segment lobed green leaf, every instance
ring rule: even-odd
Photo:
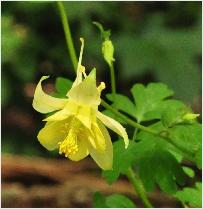
[[[190,187],[185,188],[181,191],[178,191],[174,196],[179,199],[182,203],[190,206],[191,207],[202,207],[202,184],[201,182],[197,182],[195,185],[195,188],[188,188]]]
[[[60,77],[59,76],[56,80],[55,87],[57,91],[57,95],[60,97],[66,97],[67,92],[69,91],[73,83],[72,81],[66,78]]]
[[[127,197],[123,195],[119,194],[114,194],[106,197],[100,193],[98,192],[96,192],[93,197],[93,207],[98,208],[134,208],[136,207],[133,201],[131,200]]]
[[[136,117],[139,122],[144,121],[146,121],[154,119],[159,119],[163,110],[163,106],[164,108],[166,106],[168,101],[163,100],[173,95],[173,91],[168,88],[165,84],[159,83],[150,83],[145,87],[144,85],[140,84],[136,84],[132,87],[131,92],[133,96],[135,104],[136,104],[135,113],[134,113]]]

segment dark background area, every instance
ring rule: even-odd
[[[102,80],[106,82],[107,88],[104,93],[110,91],[110,80],[108,67],[104,61],[101,52],[101,38],[97,29],[91,21],[100,21],[106,29],[111,29],[112,33],[111,38],[115,47],[115,64],[117,87],[119,92],[130,96],[130,89],[134,83],[164,82],[175,91],[175,97],[183,100],[197,112],[201,112],[201,2],[66,2],[65,4],[75,45],[78,53],[80,45],[79,37],[85,37],[85,47],[83,63],[89,70],[96,66],[98,82]],[[47,151],[39,145],[36,136],[42,124],[42,116],[32,109],[33,92],[36,84],[42,75],[51,75],[52,80],[44,86],[48,92],[53,91],[53,81],[58,76],[64,76],[74,81],[74,72],[67,49],[63,30],[55,2],[2,2],[2,90],[1,94],[2,110],[2,151],[30,155],[44,155]]]

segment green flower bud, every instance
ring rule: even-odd
[[[182,119],[188,121],[196,119],[198,117],[199,117],[200,114],[198,114],[188,113],[184,115]]]
[[[114,48],[111,40],[105,40],[102,45],[102,52],[105,60],[108,64],[110,66],[112,65],[113,61],[115,61],[114,57],[113,59],[114,52]]]

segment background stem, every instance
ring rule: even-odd
[[[67,19],[67,15],[65,11],[63,3],[61,1],[57,1],[57,5],[59,10],[61,19],[63,26],[63,27],[65,34],[66,41],[68,48],[72,63],[73,66],[76,73],[77,67],[77,58],[75,50],[73,43],[73,42],[70,29]]]
[[[146,192],[141,180],[140,180],[139,176],[134,172],[136,171],[133,171],[131,167],[127,170],[126,175],[132,184],[136,192],[141,199],[144,204],[147,208],[151,208],[153,207],[148,198],[146,194]]]
[[[115,76],[115,72],[113,62],[112,62],[110,66],[109,64],[110,69],[111,83],[111,89],[113,96],[113,100],[115,100],[116,88]]]

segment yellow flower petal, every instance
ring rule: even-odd
[[[83,159],[87,156],[88,156],[89,153],[87,147],[87,142],[85,138],[83,137],[78,136],[77,142],[78,150],[76,153],[69,156],[67,157],[70,159],[74,161],[78,161]]]
[[[99,105],[101,101],[100,98],[100,93],[97,88],[96,85],[96,81],[95,76],[96,72],[95,69],[91,71],[91,72],[82,82],[70,90],[67,95],[69,98],[69,99],[74,101],[79,104],[84,105]]]
[[[89,106],[78,106],[75,102],[69,101],[68,101],[65,107],[61,110],[46,118],[42,121],[58,121],[63,120],[67,118],[72,115],[73,116],[74,116],[81,121],[83,125],[89,129],[91,129],[91,123],[95,121],[96,119],[96,110],[95,110]]]
[[[109,128],[118,134],[122,137],[123,137],[125,144],[125,148],[127,148],[129,143],[129,142],[128,136],[125,129],[120,123],[113,119],[105,115],[98,111],[97,114],[97,118]]]
[[[47,113],[61,109],[64,107],[67,101],[67,99],[63,99],[55,98],[45,93],[42,89],[41,82],[49,77],[50,76],[43,76],[40,80],[38,84],[37,85],[34,96],[33,103],[33,108],[39,112],[43,113]]]
[[[95,133],[97,132],[96,138],[97,142],[96,144],[101,143],[99,142],[105,143],[105,149],[101,151],[101,147],[98,147],[94,148],[91,143],[88,143],[88,149],[91,156],[99,166],[100,167],[104,170],[108,170],[112,169],[113,159],[113,149],[111,140],[109,134],[107,130],[101,123],[102,122],[98,122],[98,127],[100,131],[103,134],[100,134],[97,130]],[[90,136],[88,137],[93,137],[91,136]],[[95,141],[95,138],[94,139]]]
[[[46,118],[42,121],[58,121],[63,120],[67,118],[72,115],[76,115],[78,111],[78,107],[76,103],[69,101],[68,101],[63,109]]]
[[[97,150],[100,150],[98,151],[103,152],[106,148],[106,141],[104,137],[103,133],[98,124],[99,123],[93,123],[92,126],[91,133],[94,139],[95,145]],[[89,142],[91,139],[91,137],[89,137]]]
[[[96,111],[92,108],[89,106],[82,105],[84,106],[79,106],[78,111],[76,115],[76,116],[83,124],[83,125],[89,129],[91,129],[91,125],[93,121],[94,123],[96,120]]]
[[[53,150],[59,147],[58,142],[62,141],[66,136],[67,134],[68,125],[69,120],[62,120],[64,121],[51,122],[47,122],[44,128],[41,129],[37,136],[39,141],[45,148],[49,150]]]

